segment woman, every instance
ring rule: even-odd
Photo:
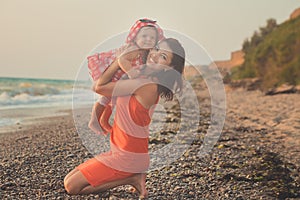
[[[87,161],[70,172],[65,178],[64,183],[66,191],[70,194],[85,194],[98,193],[122,185],[131,185],[139,192],[140,197],[144,197],[148,194],[145,186],[145,173],[149,166],[148,143],[149,132],[148,127],[150,123],[154,105],[158,102],[159,97],[163,97],[167,100],[173,100],[173,94],[172,90],[176,86],[177,91],[182,89],[182,80],[181,75],[183,71],[185,60],[185,51],[179,42],[171,37],[160,42],[157,48],[150,51],[146,62],[147,66],[142,71],[142,75],[148,78],[144,78],[125,80],[121,80],[117,82],[110,82],[113,75],[118,68],[117,63],[113,63],[111,67],[100,77],[95,88],[96,92],[102,95],[111,97],[117,95],[116,106],[116,112],[110,138],[111,150]]]

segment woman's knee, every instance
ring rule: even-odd
[[[89,184],[82,178],[82,175],[80,171],[78,171],[74,173],[74,171],[70,176],[69,174],[65,177],[64,182],[64,187],[67,193],[71,195],[75,195],[80,194],[80,193],[84,187],[85,187]]]
[[[81,190],[76,183],[77,182],[68,181],[71,179],[65,179],[64,182],[64,187],[67,193],[71,195],[75,195],[79,194]]]
[[[67,178],[67,175],[64,179],[64,187],[67,193],[70,194],[74,194],[75,192],[72,185],[72,182],[69,181],[70,178]]]
[[[72,179],[74,179],[74,177],[73,177],[76,172],[74,171],[76,170],[73,170],[67,174],[64,179],[64,187],[68,194],[75,194],[79,191],[76,191],[76,186],[75,188]]]

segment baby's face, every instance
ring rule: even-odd
[[[139,47],[143,49],[149,49],[153,48],[156,44],[157,38],[157,33],[155,28],[153,27],[144,27],[140,29],[140,30],[136,36],[135,41],[138,46]]]

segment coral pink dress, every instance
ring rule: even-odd
[[[92,186],[96,186],[115,180],[125,178],[135,173],[142,173],[148,170],[150,160],[148,152],[149,125],[151,121],[151,117],[153,113],[153,109],[147,109],[137,100],[135,96],[124,96],[122,97],[118,97],[116,103],[116,111],[115,118],[110,139],[110,143],[111,147],[110,151],[101,154],[85,162],[77,167]]]

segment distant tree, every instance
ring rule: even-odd
[[[267,28],[271,30],[274,30],[277,26],[277,24],[276,19],[270,18],[272,19],[268,19],[267,22]]]
[[[266,91],[270,88],[276,87],[284,83],[295,85],[300,85],[300,45],[300,17],[290,20],[278,25],[277,24],[275,19],[268,19],[265,26],[254,32],[252,36],[244,40],[242,48],[245,54],[244,59],[244,63],[239,67],[233,70],[230,78],[235,79],[239,79],[256,77],[260,79],[259,88],[264,91]]]
[[[242,51],[245,53],[247,53],[249,50],[251,46],[251,44],[248,38],[246,38],[243,43],[242,46]]]
[[[255,31],[252,36],[250,40],[248,38],[244,40],[242,47],[243,50],[246,54],[249,50],[249,49],[253,47],[253,48],[257,47],[259,43],[261,43],[266,35],[270,33],[278,26],[276,20],[271,18],[267,20],[267,23],[265,27],[260,27],[259,31]]]
[[[259,46],[258,45],[262,40],[261,34],[257,31],[256,30],[251,38],[251,46],[255,47]]]
[[[268,19],[267,22],[267,23],[266,27],[261,27],[260,30],[261,37],[264,37],[265,36],[274,30],[277,26],[276,20],[271,18],[272,19]]]

